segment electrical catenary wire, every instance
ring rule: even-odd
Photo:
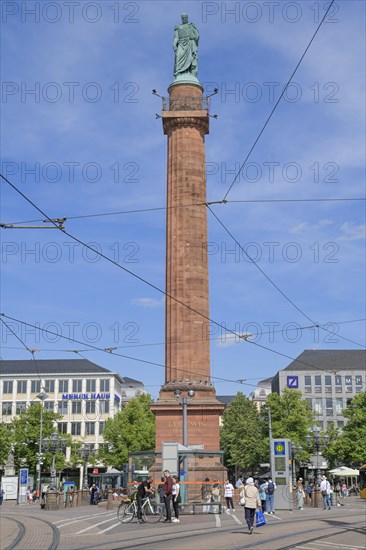
[[[239,177],[242,170],[245,165],[263,133],[273,115],[277,108],[289,85],[291,81],[298,69],[305,56],[311,45],[322,25],[330,10],[333,5],[335,0],[332,0],[329,5],[324,15],[314,33],[300,59],[282,91],[278,99],[268,117],[254,142],[245,159],[234,178],[228,190],[225,195],[223,200],[225,200]]]
[[[366,201],[366,198],[317,198],[315,199],[250,199],[236,200],[214,201],[213,202],[219,204],[252,203],[261,203],[278,204],[283,203],[328,202]],[[184,208],[188,208],[200,206],[206,206],[207,202],[203,203],[196,203],[188,205],[181,205],[166,207],[159,207],[140,209],[121,211],[117,211],[98,213],[80,215],[68,216],[62,217],[65,221],[69,220],[89,218],[101,217],[150,212],[163,211],[170,209]],[[20,225],[30,223],[43,222],[43,219],[33,219],[31,220],[9,222],[0,224],[0,227],[6,228],[6,226],[15,225]]]

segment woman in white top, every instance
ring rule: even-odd
[[[179,522],[179,513],[180,491],[180,487],[179,480],[178,476],[172,476],[173,478],[172,495],[172,501],[175,517],[172,521],[175,522]]]
[[[235,512],[233,501],[233,496],[234,488],[233,486],[228,479],[225,483],[224,490],[224,495],[226,502],[227,509],[226,512],[229,513],[230,509],[230,505],[232,509]]]

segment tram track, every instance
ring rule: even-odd
[[[2,515],[2,518],[13,521],[18,525],[19,531],[17,535],[13,541],[9,545],[4,548],[4,550],[23,550],[27,545],[24,546],[27,534],[31,529],[34,529],[34,526],[28,526],[27,528],[26,522],[19,521],[19,520],[9,516]],[[42,550],[57,550],[59,546],[60,540],[60,534],[58,528],[50,522],[44,519],[32,516],[27,516],[23,519],[31,519],[42,523],[47,525],[51,529],[52,535],[52,539],[50,544],[46,547],[42,548]],[[19,547],[19,545],[23,540],[23,545]]]

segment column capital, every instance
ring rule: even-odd
[[[162,117],[163,121],[163,129],[165,135],[170,135],[173,130],[179,128],[185,128],[189,127],[198,129],[202,135],[209,134],[209,119],[207,113],[201,111],[196,114],[193,112],[188,114],[187,112],[179,112],[175,111],[173,115],[172,112],[164,112]]]

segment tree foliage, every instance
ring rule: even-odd
[[[13,440],[13,435],[12,424],[6,424],[2,422],[0,425],[0,466],[5,465],[7,461],[9,454],[12,448]]]
[[[126,406],[112,418],[107,420],[103,434],[105,442],[108,443],[108,449],[102,448],[99,453],[98,458],[105,463],[118,469],[122,469],[123,465],[128,462],[128,452],[148,450],[155,448],[155,418],[150,409],[152,402],[151,397],[145,393],[129,401]]]
[[[254,404],[243,393],[239,392],[225,411],[223,415],[223,425],[221,429],[221,448],[224,452],[225,465],[229,467],[239,467],[244,470],[249,471],[255,471],[265,456],[267,451],[265,441],[262,436],[262,429],[260,416]]]
[[[340,435],[339,440],[339,455],[345,464],[350,465],[361,465],[366,463],[366,393],[363,392],[356,395],[349,404],[343,411],[344,416],[349,419]]]
[[[272,438],[288,438],[298,446],[302,446],[303,450],[299,458],[304,461],[309,458],[309,450],[306,449],[306,435],[308,435],[310,429],[315,423],[314,413],[311,410],[306,400],[302,398],[302,391],[285,388],[282,395],[275,393],[270,394],[267,398],[266,405],[263,411],[268,418],[268,407],[271,412]]]

